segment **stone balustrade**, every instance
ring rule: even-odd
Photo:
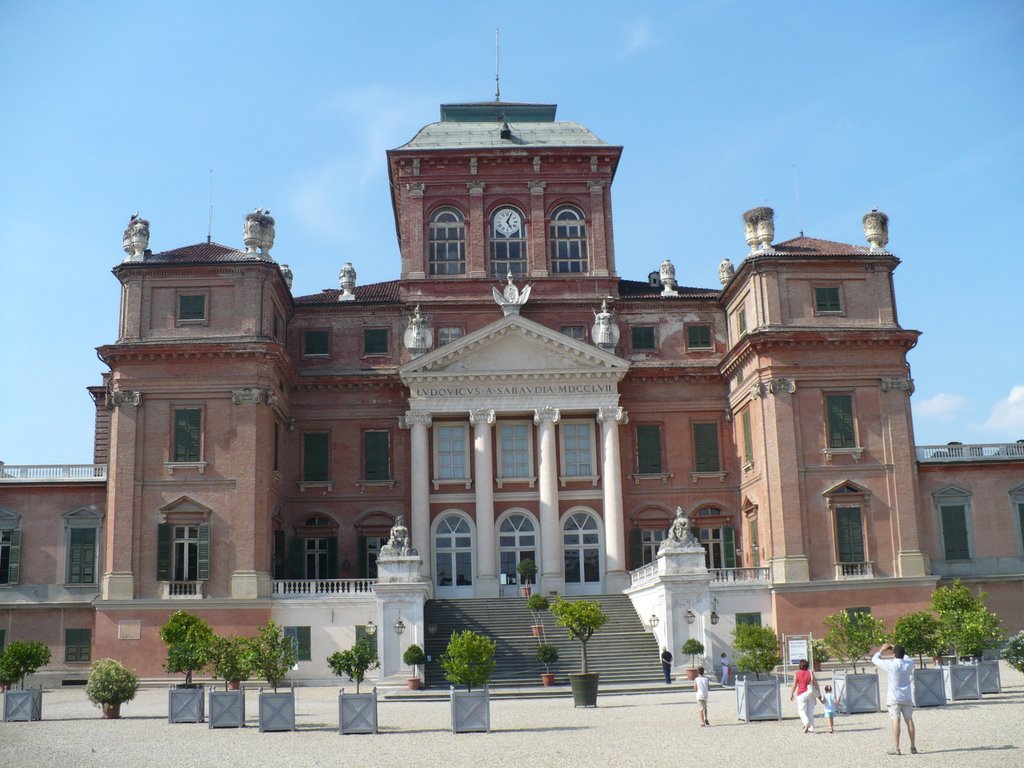
[[[88,482],[105,481],[107,477],[107,464],[35,465],[13,465],[0,463],[0,483],[35,482]]]
[[[373,595],[377,579],[326,579],[318,580],[296,579],[287,580],[273,580],[271,596],[278,599],[362,597]]]
[[[933,463],[974,461],[1024,461],[1024,440],[1011,443],[995,443],[969,444],[953,443],[942,445],[916,446],[916,456],[918,461],[924,463]]]

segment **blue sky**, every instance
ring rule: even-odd
[[[1024,439],[1024,344],[1021,340],[1024,212],[1024,5],[1019,2],[589,2],[496,4],[475,2],[58,2],[54,0],[0,0],[0,324],[4,338],[0,385],[0,459],[12,465],[91,462],[93,413],[85,387],[101,382],[95,347],[116,340],[119,288],[110,271],[123,257],[120,233],[136,209],[151,221],[151,249],[161,251],[206,240],[210,168],[213,172],[213,240],[240,248],[243,214],[261,205],[278,220],[274,257],[294,270],[296,296],[335,287],[341,263],[353,261],[361,283],[397,278],[399,266],[384,154],[438,118],[438,104],[494,98],[494,29],[501,28],[501,93],[504,100],[558,103],[558,118],[581,122],[606,141],[625,146],[613,192],[619,275],[640,280],[669,256],[683,285],[717,287],[717,264],[726,256],[738,263],[746,252],[740,213],[763,203],[775,208],[777,241],[799,234],[862,245],[861,215],[876,206],[890,215],[890,248],[902,261],[895,278],[901,325],[925,332],[909,357],[917,389],[913,399],[917,444]]]

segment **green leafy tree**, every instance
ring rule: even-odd
[[[496,643],[491,639],[468,630],[454,632],[439,662],[448,680],[456,684],[466,685],[468,690],[472,690],[473,686],[480,686],[488,683],[495,666],[495,657]]]
[[[865,611],[846,609],[825,618],[824,623],[830,628],[824,640],[826,644],[839,660],[851,664],[855,675],[857,672],[857,662],[862,659],[866,659],[871,649],[885,641],[885,629],[884,622]]]
[[[550,602],[545,595],[538,593],[533,593],[527,598],[526,607],[533,613],[535,624],[541,624],[541,612],[548,610],[550,606]]]
[[[536,657],[538,661],[544,665],[545,669],[545,673],[550,673],[549,665],[558,661],[559,657],[559,653],[557,647],[550,644],[542,643],[537,647]]]
[[[932,608],[938,614],[940,627],[939,635],[944,647],[953,649],[956,656],[980,656],[985,649],[998,647],[1005,636],[999,616],[985,607],[987,593],[981,591],[976,598],[958,578],[951,587],[940,587],[932,594]]]
[[[169,647],[165,668],[170,673],[186,673],[185,686],[191,688],[193,672],[205,668],[209,663],[214,634],[208,623],[198,616],[179,610],[171,615],[159,631],[160,639]]]
[[[51,659],[51,651],[44,643],[37,641],[14,641],[9,644],[7,648],[0,656],[0,682],[8,687],[18,681],[20,688],[24,689],[24,680],[26,676],[33,674],[39,669],[49,663]]]
[[[681,649],[682,653],[689,655],[691,660],[691,667],[696,667],[695,657],[704,653],[704,646],[700,641],[695,638],[688,638],[683,645]]]
[[[236,636],[215,636],[211,644],[209,668],[215,676],[224,680],[226,684],[236,681],[248,680],[252,672],[252,655],[251,638]]]
[[[1015,669],[1024,673],[1024,631],[1022,631],[1008,641],[1007,645],[1003,653],[1003,659]]]
[[[292,640],[285,636],[281,627],[272,620],[265,626],[260,628],[257,636],[251,640],[253,671],[259,673],[272,687],[276,694],[278,685],[285,677],[290,668],[296,663],[296,651]]]
[[[559,624],[567,629],[569,636],[581,642],[581,672],[586,675],[589,670],[587,652],[587,644],[594,632],[600,629],[608,621],[608,616],[602,610],[599,602],[582,600],[574,601],[567,601],[558,597],[550,606],[549,610]]]
[[[830,660],[831,656],[827,645],[823,639],[816,639],[812,641],[812,654],[814,664],[819,665],[824,663]]]
[[[768,673],[782,661],[779,649],[779,641],[774,629],[770,627],[764,627],[751,624],[742,624],[735,627],[733,634],[733,648],[736,653],[736,660],[737,668],[743,672],[753,672],[759,680],[761,673]]]
[[[121,704],[132,700],[136,695],[139,685],[139,677],[135,672],[114,659],[106,658],[92,662],[85,692],[88,699],[99,707],[104,708]]]
[[[528,558],[524,558],[517,564],[517,572],[521,578],[521,582],[524,586],[533,583],[537,572],[537,567],[534,560]]]
[[[894,624],[891,641],[895,644],[902,645],[909,654],[918,656],[920,665],[924,667],[924,657],[934,658],[941,655],[944,649],[943,643],[940,636],[940,623],[935,614],[927,610],[901,616]]]
[[[403,654],[403,663],[413,668],[413,676],[419,678],[419,667],[425,664],[427,660],[424,650],[417,644],[413,643],[408,646]]]
[[[379,668],[379,662],[376,647],[365,637],[357,641],[353,647],[344,651],[336,652],[327,658],[328,665],[334,673],[339,676],[344,675],[357,686],[356,692],[358,695],[360,684],[364,680],[367,670]]]

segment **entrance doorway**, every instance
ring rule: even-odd
[[[502,597],[519,595],[519,581],[517,567],[521,560],[530,559],[536,563],[536,526],[532,519],[525,514],[516,512],[505,517],[499,525],[499,592]]]
[[[565,584],[566,594],[601,594],[600,541],[600,527],[595,516],[585,512],[576,512],[565,520],[562,531]]]
[[[470,597],[474,595],[473,578],[473,570],[472,531],[467,520],[459,514],[447,514],[438,522],[434,538],[436,595],[443,598],[460,597]]]

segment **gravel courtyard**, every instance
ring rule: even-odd
[[[829,735],[818,710],[817,733],[804,735],[785,687],[783,721],[746,724],[736,721],[733,690],[713,688],[708,706],[712,728],[699,728],[692,691],[684,684],[656,687],[640,693],[603,692],[595,709],[574,709],[570,698],[497,698],[491,701],[491,734],[451,734],[448,702],[433,700],[381,700],[379,707],[380,734],[340,736],[337,730],[337,688],[297,688],[297,731],[260,734],[256,725],[257,691],[247,692],[247,728],[210,730],[205,724],[168,724],[166,689],[142,689],[136,699],[122,707],[122,720],[104,721],[79,688],[44,692],[43,721],[31,723],[0,723],[0,766],[15,768],[76,768],[124,766],[349,766],[530,766],[746,766],[825,766],[832,768],[910,763],[916,766],[1024,766],[1024,676],[1002,663],[1002,693],[986,695],[980,700],[915,711],[920,755],[886,756],[890,741],[887,713],[838,716],[835,734]]]

